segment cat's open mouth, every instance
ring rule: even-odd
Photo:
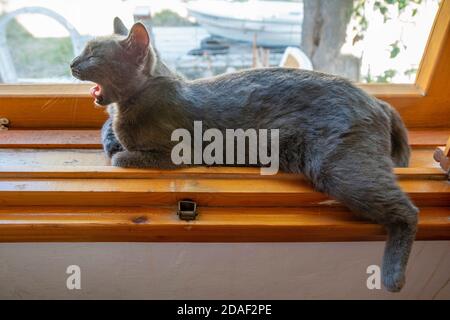
[[[102,87],[98,84],[95,85],[95,86],[90,89],[90,93],[93,98],[94,98],[96,103],[99,104],[101,104],[103,100],[102,89]]]

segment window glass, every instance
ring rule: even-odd
[[[70,74],[68,64],[90,38],[111,34],[113,17],[118,16],[130,27],[134,21],[141,20],[150,28],[160,55],[170,67],[192,79],[235,71],[240,69],[282,65],[316,70],[341,75],[359,82],[413,83],[439,4],[439,0],[303,0],[291,1],[157,0],[147,1],[128,0],[0,0],[0,83],[50,83],[77,82]]]

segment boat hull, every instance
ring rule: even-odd
[[[288,17],[291,19],[279,19],[270,17],[248,18],[248,19],[236,17],[230,14],[216,13],[202,9],[197,6],[195,7],[188,7],[188,11],[190,16],[195,18],[200,25],[207,30],[210,34],[238,41],[253,42],[255,37],[258,45],[263,46],[299,46],[301,42],[302,16],[296,18]],[[240,8],[236,7],[237,11]]]

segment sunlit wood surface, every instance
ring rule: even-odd
[[[314,191],[303,176],[284,174],[268,177],[259,176],[257,169],[241,168],[193,168],[169,171],[112,168],[102,152],[98,130],[106,118],[104,110],[93,106],[92,98],[88,96],[88,85],[6,86],[0,86],[0,116],[10,120],[10,131],[0,131],[0,241],[11,242],[36,241],[262,241],[344,241],[381,240],[385,238],[383,229],[378,225],[359,219],[339,203],[323,194]],[[410,168],[395,168],[399,184],[420,209],[418,239],[427,240],[450,239],[450,185],[446,174],[433,159],[434,148],[445,146],[450,134],[450,0],[442,0],[419,70],[415,84],[399,85],[360,85],[363,89],[392,104],[400,113],[409,129],[410,143],[413,149]],[[199,208],[198,220],[188,222],[179,220],[176,214],[177,201],[187,198],[197,201]]]
[[[257,168],[196,167],[178,170],[126,169],[112,167],[100,148],[99,130],[18,130],[0,131],[0,241],[10,242],[23,241],[255,241],[343,241],[380,240],[384,238],[384,231],[380,226],[357,218],[338,202],[313,190],[307,181],[300,175],[281,173],[275,176],[261,176]],[[409,133],[413,150],[411,168],[395,168],[400,185],[421,209],[418,239],[450,239],[450,186],[446,176],[432,158],[434,148],[444,143],[449,130],[419,130]],[[190,198],[198,203],[200,214],[195,222],[180,221],[176,214],[177,201]]]

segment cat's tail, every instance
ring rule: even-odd
[[[409,146],[408,139],[408,135],[407,130],[398,112],[387,103],[379,100],[379,103],[390,118],[391,126],[391,156],[395,166],[398,167],[408,167],[410,158],[411,151]]]

